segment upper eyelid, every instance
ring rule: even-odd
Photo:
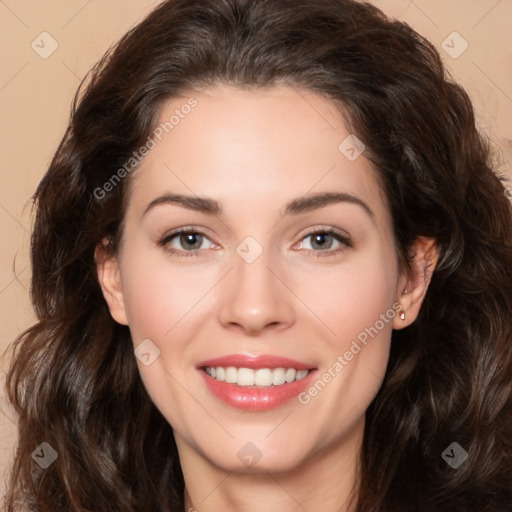
[[[192,225],[190,226],[186,226],[179,228],[174,229],[164,233],[159,239],[164,239],[176,236],[185,233],[195,233],[200,234],[209,238],[208,230],[206,228],[198,227]]]

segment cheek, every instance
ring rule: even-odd
[[[128,321],[134,344],[136,345],[143,339],[148,338],[152,340],[158,340],[171,327],[167,320],[172,321],[166,314],[168,297],[164,295],[164,288],[155,284],[151,279],[145,278],[145,272],[132,273],[129,283],[124,287],[125,295],[125,303]]]
[[[378,323],[377,327],[382,331],[382,337],[389,337],[393,312],[392,306],[395,300],[397,287],[397,271],[396,258],[390,250],[383,251],[376,249],[352,254],[349,259],[338,267],[333,267],[319,274],[313,279],[298,279],[296,285],[305,302],[327,328],[336,350],[341,350],[361,333]],[[388,317],[382,327],[381,315],[388,311]]]
[[[178,265],[171,265],[164,255],[156,249],[149,254],[139,254],[134,250],[124,262],[123,271],[123,287],[127,316],[135,345],[138,339],[150,338],[156,340],[164,340],[170,331],[180,327],[180,322],[201,298],[208,289],[208,282],[205,282],[205,272],[191,272]]]
[[[325,356],[318,383],[303,398],[306,403],[326,386],[331,390],[321,396],[327,410],[334,411],[332,418],[340,426],[362,415],[377,393],[387,368],[393,319],[396,313],[394,307],[397,287],[397,269],[396,258],[391,248],[375,244],[375,249],[357,253],[344,265],[323,274],[301,290],[302,296],[307,297],[312,309],[327,327],[323,348]]]
[[[123,288],[128,322],[134,346],[148,338],[159,350],[157,357],[153,347],[149,349],[154,360],[147,366],[141,360],[138,364],[140,375],[146,389],[153,402],[173,427],[184,429],[183,419],[177,412],[186,409],[189,397],[175,381],[184,381],[184,373],[189,365],[188,342],[194,331],[190,324],[200,298],[209,288],[205,282],[205,272],[201,275],[187,271],[178,265],[171,265],[164,254],[131,246],[122,263]]]
[[[316,302],[319,317],[329,328],[329,332],[323,339],[323,344],[319,346],[324,355],[317,380],[300,397],[301,404],[325,411],[325,430],[322,437],[326,444],[343,435],[363,417],[366,410],[378,392],[387,369],[393,318],[396,313],[393,308],[395,288],[392,280],[380,264],[371,267],[363,265],[360,271],[353,267],[350,272],[324,281],[329,290],[327,294],[316,293],[312,299]]]

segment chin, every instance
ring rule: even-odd
[[[253,474],[270,472],[271,473],[286,473],[294,470],[302,464],[307,457],[307,453],[297,452],[297,444],[293,447],[284,443],[278,448],[266,446],[264,442],[258,443],[257,441],[253,442],[249,442],[227,446],[219,446],[221,453],[206,453],[207,458],[209,458],[211,463],[225,471],[230,472]],[[234,453],[234,456],[226,457],[227,453]]]

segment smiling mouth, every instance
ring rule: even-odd
[[[280,367],[276,368],[261,368],[255,369],[230,366],[226,367],[216,366],[209,366],[201,368],[207,375],[220,382],[224,382],[244,387],[258,387],[262,388],[279,386],[301,380],[307,376],[311,370],[309,369],[300,369]]]

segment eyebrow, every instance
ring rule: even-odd
[[[308,212],[319,209],[326,206],[338,203],[348,203],[358,205],[374,220],[375,214],[366,203],[354,195],[346,193],[322,192],[301,197],[288,202],[285,206],[284,211],[284,215],[295,215]],[[222,214],[223,210],[221,205],[218,201],[209,198],[169,193],[167,193],[151,201],[146,208],[143,214],[144,215],[153,208],[159,205],[168,204],[172,204],[176,205],[205,214],[218,216]]]

